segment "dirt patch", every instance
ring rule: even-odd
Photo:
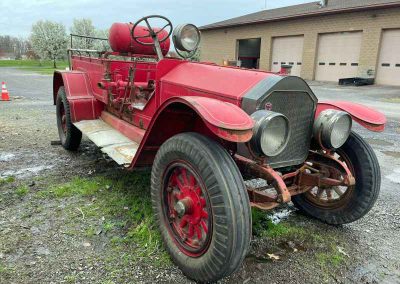
[[[383,151],[381,152],[388,156],[395,158],[400,158],[400,152],[392,151]]]
[[[369,138],[370,139],[366,139],[368,143],[372,144],[373,145],[386,146],[390,146],[395,145],[391,142],[390,142],[383,140],[379,139]]]
[[[383,102],[394,103],[400,103],[400,98],[396,97],[394,98],[388,98],[382,99]]]

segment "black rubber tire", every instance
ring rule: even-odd
[[[379,195],[380,190],[381,178],[380,168],[378,160],[372,148],[362,137],[357,134],[352,132],[348,140],[340,149],[348,157],[352,164],[356,181],[355,189],[349,197],[348,202],[341,207],[333,209],[324,209],[316,206],[306,199],[304,194],[292,197],[292,200],[295,206],[304,213],[331,225],[340,225],[350,223],[360,219],[370,211],[374,205]]]
[[[60,87],[57,94],[56,107],[57,123],[58,131],[61,143],[63,147],[67,150],[71,151],[75,151],[79,148],[82,138],[82,132],[73,125],[72,123],[69,104],[66,95],[64,87]],[[61,108],[63,105],[65,113],[66,119],[66,133],[64,133],[62,125],[61,116]]]
[[[159,227],[164,244],[173,261],[187,277],[198,282],[207,283],[214,282],[235,272],[240,266],[247,254],[251,238],[251,210],[248,195],[240,171],[230,155],[222,146],[210,139],[195,133],[185,133],[173,137],[164,143],[158,151],[153,165],[151,179],[151,195],[154,214]],[[166,225],[162,207],[163,175],[165,170],[171,162],[179,159],[189,163],[199,174],[203,180],[210,199],[213,217],[213,232],[208,250],[202,255],[196,258],[187,256],[175,244]]]

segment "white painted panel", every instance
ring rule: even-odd
[[[400,86],[400,29],[395,29],[393,30],[384,30],[382,36],[380,54],[378,64],[376,80],[376,84],[389,85],[395,85]]]
[[[316,65],[316,71],[315,80],[320,81],[332,81],[336,82],[342,78],[346,78],[357,77],[361,46],[362,36],[362,32],[343,32],[341,33],[322,34],[319,36],[318,47],[318,53]]]
[[[303,51],[304,40],[304,36],[288,36],[286,37],[279,37],[273,38],[272,45],[272,57],[271,68],[273,72],[279,72],[282,64],[293,65],[292,71],[291,75],[297,76],[301,75]]]

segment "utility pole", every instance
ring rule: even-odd
[[[267,0],[265,0],[265,11],[267,8]]]

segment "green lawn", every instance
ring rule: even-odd
[[[34,60],[0,60],[0,67],[15,67],[20,68],[26,70],[33,71],[42,74],[52,74],[56,70],[64,70],[68,66],[68,62],[66,61],[58,61],[57,64],[57,69],[53,69],[53,62],[49,60],[42,61]]]

